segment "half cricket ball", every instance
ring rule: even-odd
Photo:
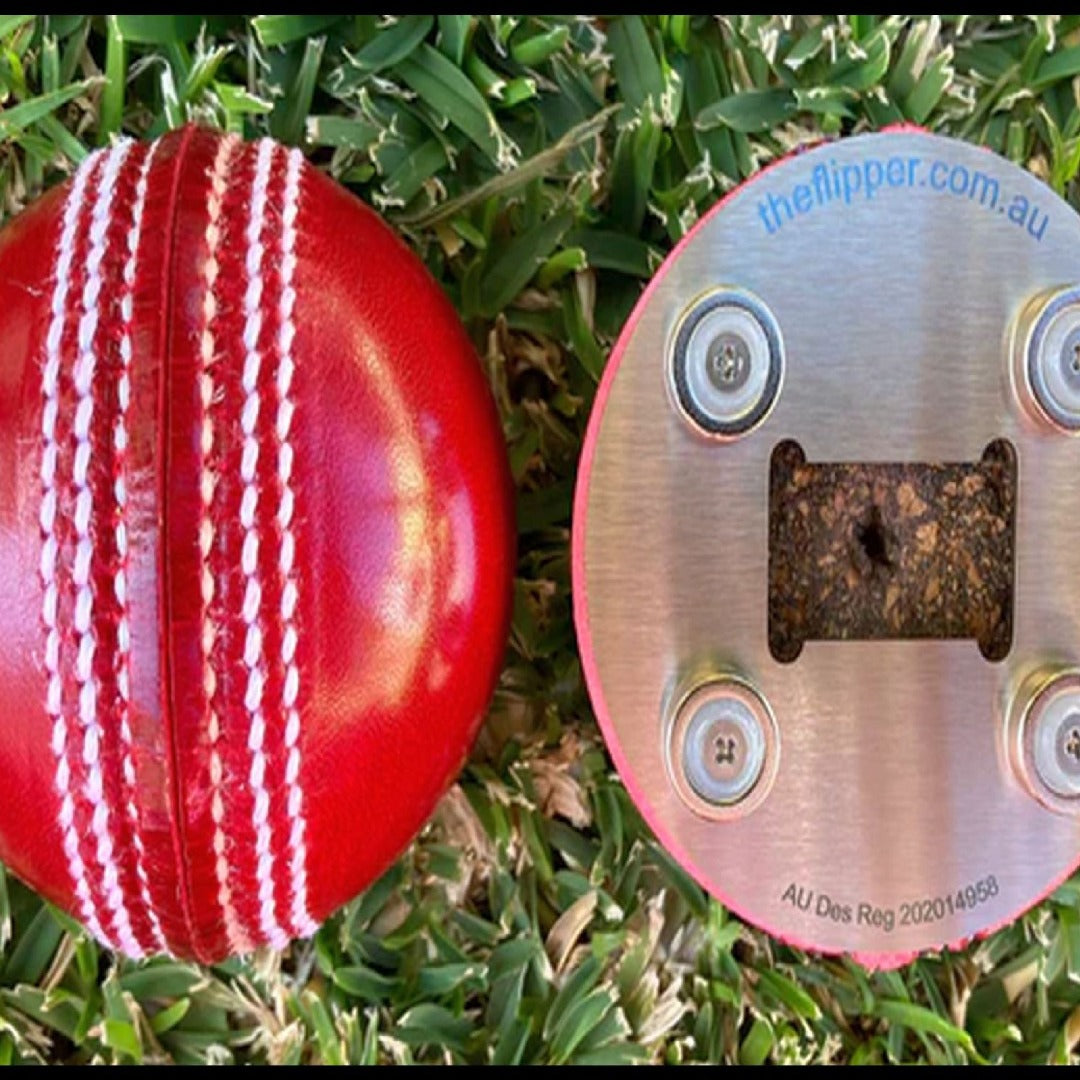
[[[206,960],[311,933],[325,916],[381,873],[413,836],[459,768],[476,733],[500,667],[508,618],[513,552],[510,482],[498,419],[475,354],[451,307],[417,260],[375,214],[288,149],[188,127],[149,144],[125,141],[89,157],[71,182],[49,193],[0,232],[0,650],[0,860],[47,898],[78,916],[101,942],[134,956],[159,951]]]

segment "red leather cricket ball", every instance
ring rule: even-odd
[[[499,671],[507,629],[513,550],[510,484],[499,423],[476,356],[451,307],[418,261],[374,213],[287,148],[188,127],[148,144],[126,141],[89,157],[70,183],[48,193],[0,234],[0,861],[49,899],[79,917],[99,940],[132,956],[161,951],[206,961],[306,934],[385,869],[418,829],[466,756]]]

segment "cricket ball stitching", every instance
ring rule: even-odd
[[[243,937],[252,944],[268,940],[263,928],[265,888],[260,892],[258,838],[258,792],[252,782],[253,755],[251,747],[253,715],[247,704],[253,674],[245,659],[253,639],[243,610],[254,594],[243,565],[245,541],[255,518],[246,519],[247,510],[259,506],[259,484],[265,484],[265,455],[256,455],[252,486],[244,482],[245,458],[252,464],[251,445],[242,425],[250,396],[243,380],[250,356],[246,339],[251,333],[246,302],[250,286],[248,270],[253,195],[258,161],[258,146],[243,143],[231,163],[222,205],[215,299],[214,405],[212,412],[215,442],[211,462],[215,478],[214,541],[207,564],[214,581],[214,601],[206,614],[214,629],[213,667],[217,693],[217,710],[221,731],[219,746],[223,777],[223,827],[232,901]],[[247,612],[257,617],[265,600],[263,582],[265,567],[256,566],[259,588],[256,608]],[[268,709],[272,700],[264,685],[273,672],[266,666],[255,676],[262,679]],[[260,348],[266,335],[261,324],[255,347]],[[263,561],[271,546],[259,545]],[[259,298],[264,315],[272,315]],[[260,377],[267,377],[260,362]],[[269,761],[269,746],[263,756]]]
[[[245,319],[243,335],[245,351],[242,383],[245,397],[241,415],[243,438],[241,477],[243,484],[240,517],[244,533],[241,555],[241,566],[245,580],[242,616],[245,626],[243,658],[247,673],[244,703],[249,720],[248,747],[251,753],[249,783],[254,795],[253,827],[256,835],[256,876],[258,888],[260,929],[268,941],[281,948],[289,938],[278,919],[274,891],[273,824],[270,813],[270,797],[266,774],[268,761],[266,746],[267,727],[264,694],[267,676],[262,575],[259,568],[260,526],[256,519],[260,509],[260,492],[257,478],[260,450],[256,429],[262,404],[260,381],[263,359],[260,343],[263,322],[265,242],[267,200],[274,145],[267,139],[259,142],[246,234],[247,246],[244,267],[248,284],[243,298]]]
[[[220,260],[230,168],[243,152],[239,139],[222,139],[209,174],[196,378],[201,417],[198,442],[200,638],[213,830],[213,867],[229,947],[242,950],[263,939],[281,948],[293,933],[311,934],[318,927],[308,907],[306,827],[301,776],[301,724],[293,430],[297,223],[304,165],[302,155],[265,140],[256,145],[242,249],[229,259],[240,278],[226,283]],[[46,710],[51,719],[60,826],[68,871],[82,917],[96,938],[135,957],[167,947],[147,870],[147,854],[137,798],[138,769],[130,723],[130,614],[128,588],[127,449],[133,355],[132,324],[144,211],[157,142],[144,152],[126,140],[93,156],[79,169],[63,207],[42,375],[41,532],[42,621],[45,635]],[[257,905],[252,918],[237,908],[244,886],[229,847],[238,844],[229,808],[233,788],[250,800]],[[229,535],[215,528],[216,515],[223,513],[222,485],[239,494],[241,610],[223,610],[219,576],[229,572]],[[222,753],[222,686],[242,690],[247,755]],[[239,416],[226,415],[228,400],[214,377],[223,353],[241,357]],[[242,435],[237,479],[220,473],[233,465],[222,442],[238,421]],[[282,784],[269,778],[278,752],[284,756]],[[79,835],[88,820],[92,858],[85,857]],[[225,289],[238,296],[232,321],[218,317],[230,304]],[[229,674],[238,650],[243,658],[240,685]],[[271,375],[274,411],[263,410]],[[273,581],[264,581],[266,561],[272,557]],[[268,655],[267,642],[275,634],[277,656]],[[269,484],[259,456],[274,468]],[[76,263],[81,244],[86,250],[84,269]],[[63,387],[71,386],[73,402],[64,403]],[[73,552],[66,566],[65,535]],[[97,913],[108,911],[108,928]]]
[[[79,717],[83,738],[83,763],[86,768],[85,795],[91,809],[91,827],[95,840],[94,853],[106,902],[120,946],[129,955],[140,956],[144,950],[136,940],[120,876],[112,809],[105,786],[107,735],[102,726],[100,705],[108,696],[107,686],[95,669],[95,656],[99,647],[99,624],[108,618],[108,596],[99,588],[105,553],[99,549],[98,523],[110,520],[92,475],[105,451],[95,426],[95,413],[108,404],[104,399],[107,342],[103,306],[115,281],[115,262],[117,253],[109,243],[108,233],[116,200],[117,179],[134,144],[125,141],[112,148],[107,155],[90,218],[90,248],[78,327],[78,353],[74,366],[74,385],[77,398],[74,426],[75,452],[72,476],[76,494],[74,518],[76,545],[72,577],[76,592],[74,623],[77,646],[76,671]]]
[[[127,502],[127,416],[130,405],[130,370],[133,357],[132,326],[139,249],[150,171],[159,143],[155,142],[145,149],[139,165],[130,225],[126,233],[126,257],[120,306],[122,333],[119,349],[121,367],[117,383],[114,435],[114,496],[116,507],[114,538],[117,563],[114,580],[114,592],[119,611],[116,632],[116,683],[119,702],[119,725],[121,740],[122,798],[126,806],[139,898],[149,926],[152,950],[164,951],[167,946],[151,895],[146,866],[146,853],[142,835],[130,718],[130,624],[127,583],[129,560]]]
[[[214,518],[216,488],[214,418],[217,396],[213,367],[217,357],[216,324],[219,309],[217,289],[220,270],[218,255],[222,232],[221,216],[229,172],[241,146],[238,137],[227,137],[219,143],[211,173],[207,206],[206,251],[202,279],[203,293],[199,385],[202,419],[200,437],[200,481],[201,517],[199,531],[199,547],[202,564],[200,578],[202,608],[200,642],[207,730],[209,741],[214,867],[218,886],[217,899],[222,911],[228,941],[231,948],[241,951],[250,950],[252,942],[235,906],[230,882],[231,870],[227,851],[222,757],[220,748],[221,730],[217,675],[214,663],[216,627],[213,611],[216,587],[211,558],[216,541]]]
[[[294,456],[290,433],[295,409],[291,393],[295,364],[291,351],[296,332],[293,316],[296,302],[295,277],[297,229],[303,156],[296,148],[287,152],[287,159],[281,239],[281,292],[279,306],[278,366],[275,379],[278,406],[274,429],[278,442],[278,476],[279,498],[276,518],[280,534],[281,621],[283,630],[279,655],[285,672],[283,701],[286,717],[285,726],[287,810],[289,822],[289,866],[293,899],[291,917],[294,928],[301,934],[312,935],[318,927],[308,908],[307,883],[306,822],[303,811],[303,792],[299,780],[301,766],[299,698],[300,678],[296,655],[298,635],[295,617],[297,587],[295,561],[296,540],[293,525],[295,498],[292,473]]]
[[[103,155],[99,152],[90,156],[77,173],[65,203],[58,246],[42,385],[42,458],[40,472],[42,491],[40,518],[42,534],[41,574],[43,587],[42,618],[45,630],[44,660],[47,677],[46,709],[52,720],[51,747],[56,761],[55,784],[60,801],[59,822],[66,859],[74,891],[85,923],[94,935],[108,944],[114,944],[98,920],[90,887],[88,870],[80,850],[70,756],[73,741],[70,721],[66,707],[61,657],[62,637],[59,618],[61,573],[59,564],[60,530],[58,521],[60,441],[57,432],[60,397],[61,359],[68,320],[74,257],[88,189],[97,174]]]

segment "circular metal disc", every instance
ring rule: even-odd
[[[1080,218],[1037,179],[981,149],[909,129],[830,143],[785,160],[727,198],[672,255],[635,311],[609,363],[590,424],[576,497],[573,552],[576,619],[591,694],[620,773],[659,837],[699,881],[741,915],[792,942],[881,962],[969,938],[1006,923],[1061,881],[1079,861],[1080,818],[1044,808],[1015,777],[1006,745],[1006,716],[1018,684],[1043,665],[1080,665],[1080,440],[1041,424],[1017,402],[1013,330],[1033,296],[1080,282]],[[774,660],[767,639],[770,455],[779,442],[796,439],[812,462],[893,463],[976,462],[990,443],[1007,438],[1017,450],[1018,478],[1013,640],[1004,662],[987,661],[973,640],[809,642],[793,664]],[[671,391],[667,364],[681,315],[708,289],[744,289],[766,304],[783,334],[786,369],[782,391],[768,419],[730,443],[709,438],[686,419]],[[671,712],[693,687],[728,669],[740,673],[760,692],[775,717],[780,747],[778,772],[765,800],[737,820],[709,820],[687,808],[664,765]]]

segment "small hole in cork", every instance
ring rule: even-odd
[[[856,526],[855,535],[865,555],[873,566],[890,568],[893,564],[889,554],[890,543],[888,534],[882,518],[880,507],[875,505],[864,522]]]

